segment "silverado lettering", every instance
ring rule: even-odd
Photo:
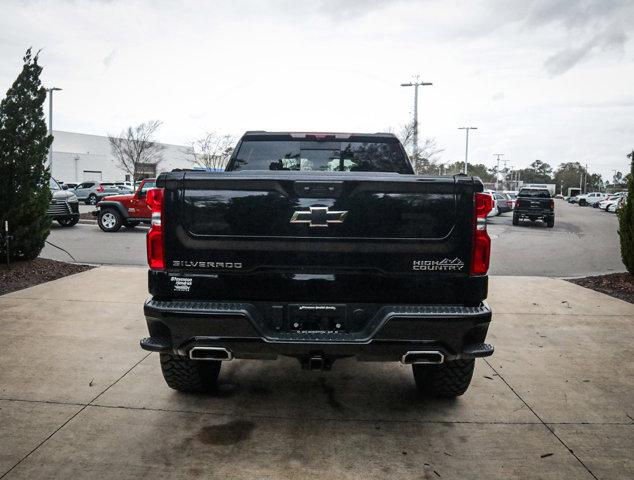
[[[238,262],[225,262],[203,261],[192,261],[172,260],[172,266],[180,268],[212,268],[235,269],[242,269],[242,263]]]

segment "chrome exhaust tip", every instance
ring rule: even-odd
[[[189,358],[192,360],[224,361],[229,361],[233,359],[233,354],[228,349],[221,347],[215,347],[197,346],[189,349]]]
[[[442,364],[444,361],[444,354],[438,351],[433,351],[410,351],[404,354],[401,359],[401,363],[406,364],[428,364],[433,365]]]

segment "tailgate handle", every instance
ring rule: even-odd
[[[335,182],[330,181],[326,182],[294,181],[295,192],[298,197],[315,198],[337,198],[340,196],[343,186],[343,181]]]

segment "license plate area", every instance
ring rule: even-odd
[[[346,317],[346,306],[339,304],[290,304],[288,307],[288,326],[290,331],[299,332],[347,332]]]

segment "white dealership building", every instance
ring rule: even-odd
[[[129,174],[116,163],[112,155],[107,136],[103,136],[53,130],[54,139],[52,147],[52,177],[59,181],[79,183],[92,180],[111,181],[118,181],[129,180]],[[161,144],[165,147],[162,153],[163,160],[157,165],[146,165],[143,170],[143,177],[153,177],[162,171],[169,171],[175,168],[191,168],[192,164],[186,152],[186,147],[177,145]]]

